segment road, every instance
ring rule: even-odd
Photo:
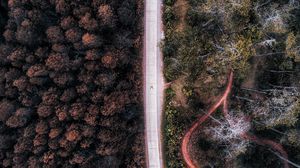
[[[147,165],[148,168],[160,168],[164,167],[163,164],[162,150],[161,135],[161,116],[162,112],[163,92],[162,60],[161,53],[159,46],[159,43],[162,37],[161,6],[161,0],[146,0],[145,3],[144,30],[145,28],[144,37],[144,90],[145,132],[146,155]]]

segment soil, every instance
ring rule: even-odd
[[[173,91],[174,89],[175,95],[173,102],[174,100],[174,106],[178,106],[187,107],[187,99],[186,95],[184,95],[183,91],[185,84],[186,86],[185,82],[186,78],[187,77],[184,76],[180,77],[176,80],[172,82],[171,87]]]
[[[176,14],[179,19],[179,21],[177,26],[177,30],[178,32],[182,32],[184,29],[186,23],[185,22],[186,15],[188,10],[188,6],[189,4],[187,0],[177,0],[173,7],[173,10],[177,11],[176,12]]]

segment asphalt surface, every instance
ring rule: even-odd
[[[162,37],[161,18],[161,0],[145,0],[145,16],[144,20],[145,24],[144,41],[144,90],[145,132],[146,150],[147,168],[160,168],[164,167],[163,165],[161,133],[161,116],[162,112],[163,92],[162,59],[159,44]]]

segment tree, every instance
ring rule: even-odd
[[[124,106],[124,105],[129,104],[130,101],[129,94],[128,92],[114,92],[109,95],[104,97],[104,106],[102,112],[101,110],[102,115],[107,116],[111,116],[120,111]]]
[[[65,17],[61,20],[60,25],[62,28],[62,29],[67,30],[72,28],[76,26],[77,24],[75,20],[72,16],[69,16]]]
[[[42,100],[44,105],[49,105],[49,106],[53,105],[57,105],[58,103],[58,101],[60,93],[56,88],[49,88],[48,91],[44,92],[42,96]]]
[[[82,36],[82,41],[84,45],[90,48],[99,47],[101,46],[103,42],[102,43],[102,39],[98,36],[94,34],[86,33]]]
[[[300,46],[296,45],[298,44],[297,42],[299,41],[299,37],[298,36],[296,37],[293,33],[289,33],[286,40],[286,50],[287,56],[291,58],[296,62],[300,62]]]
[[[266,31],[281,32],[285,32],[286,30],[286,26],[283,20],[282,15],[280,12],[275,10],[276,11],[274,11],[270,14],[267,15],[263,22],[263,26]]]
[[[117,147],[120,145],[114,144],[99,144],[96,150],[96,153],[101,156],[107,156],[114,155],[118,153],[120,149]]]
[[[97,15],[98,17],[105,26],[107,26],[114,27],[115,25],[115,20],[114,16],[115,17],[112,9],[108,4],[104,4],[99,6]]]
[[[85,59],[90,61],[94,61],[100,59],[102,54],[103,53],[99,50],[95,49],[90,49],[92,50],[87,50],[86,53]]]
[[[110,52],[108,52],[101,58],[101,62],[102,62],[104,67],[113,69],[114,68],[118,65],[117,64],[118,58],[115,56],[116,55]]]
[[[48,124],[46,120],[40,120],[37,124],[35,128],[35,132],[39,135],[43,135],[48,134],[49,130],[49,128]]]
[[[82,16],[79,22],[79,26],[84,28],[85,29],[89,31],[94,31],[99,28],[98,25],[98,24],[97,20],[92,17],[91,13],[87,13],[83,16]]]
[[[135,11],[134,13],[133,10],[133,9],[135,5],[135,1],[131,0],[126,0],[124,1],[123,1],[117,12],[118,13],[119,21],[125,26],[133,26],[136,21]]]
[[[263,102],[264,103],[253,104],[253,113],[260,122],[264,123],[264,124],[266,128],[270,128],[278,126],[292,126],[296,124],[298,120],[297,115],[298,117],[300,105],[299,100],[298,100],[300,95],[298,89],[293,89],[285,88],[283,89],[273,89],[269,90],[268,95],[269,95],[268,99]]]
[[[56,4],[56,7],[55,8],[57,13],[64,15],[65,15],[69,14],[70,10],[71,10],[69,5],[68,2],[67,2],[64,0],[55,0]]]
[[[102,73],[96,76],[95,80],[95,84],[101,86],[105,87],[103,88],[106,89],[104,88],[109,88],[113,86],[116,80],[116,75],[114,73],[110,73],[108,72],[106,73]]]
[[[6,22],[8,18],[8,9],[7,4],[4,3],[6,2],[1,2],[0,7],[0,31],[1,29],[0,34],[2,35],[4,28]],[[0,42],[2,41],[2,37],[0,35]]]
[[[80,136],[79,133],[79,131],[75,130],[72,130],[68,131],[65,135],[67,140],[70,141],[77,141]]]
[[[66,39],[70,42],[75,43],[81,40],[82,34],[82,33],[81,29],[77,28],[72,28],[68,29],[65,33]]]
[[[231,117],[229,120],[229,124],[227,121],[222,121],[215,119],[214,119],[217,124],[219,124],[215,127],[211,127],[205,130],[205,132],[210,134],[208,137],[217,143],[221,144],[226,146],[227,157],[230,158],[234,158],[241,154],[245,153],[249,145],[249,141],[241,138],[241,134],[242,135],[250,130],[250,122],[246,121],[244,116],[236,116],[235,117]]]
[[[77,94],[75,89],[73,88],[69,88],[65,90],[64,91],[60,98],[60,101],[68,103],[66,102],[70,102],[76,98]]]
[[[53,114],[54,112],[54,108],[51,106],[43,105],[39,105],[38,109],[37,107],[37,112],[39,116],[45,118]]]
[[[4,122],[15,112],[16,108],[16,107],[15,103],[4,99],[4,101],[3,99],[0,103],[0,119],[3,123]]]
[[[41,64],[37,64],[32,66],[27,70],[27,73],[26,73],[29,78],[35,77],[46,76],[48,75],[48,72],[45,66]]]
[[[19,26],[16,33],[16,37],[17,41],[23,45],[28,46],[33,46],[37,44],[40,40],[39,37],[40,37],[36,29],[35,25],[34,25],[27,19],[22,22],[20,28]]]
[[[74,120],[78,120],[83,118],[84,114],[85,112],[86,114],[87,109],[86,105],[83,103],[73,103],[71,106],[71,107],[69,111],[69,113]]]
[[[61,71],[66,70],[68,69],[69,59],[67,55],[63,55],[58,53],[51,53],[46,61],[46,65],[49,69],[57,71]]]
[[[140,39],[140,29],[136,30],[135,26],[127,26],[121,23],[117,10],[124,2],[95,0],[87,1],[53,0],[46,1],[42,0],[5,0],[0,2],[0,124],[0,167],[8,167],[21,168],[26,167],[33,168],[60,167],[64,168],[79,167],[112,167],[127,166],[126,162],[114,156],[122,157],[124,149],[132,143],[125,138],[125,132],[130,132],[132,138],[138,127],[138,116],[131,119],[129,125],[127,120],[116,114],[123,112],[127,104],[138,101],[140,80],[137,76],[140,66],[140,61],[137,52],[140,41],[134,39]],[[138,9],[134,0],[128,0],[125,5],[127,10],[124,14],[122,22],[129,22],[126,17],[133,15],[135,19],[140,19],[141,13],[141,1]],[[111,131],[111,143],[105,138],[103,143],[97,139],[98,130],[104,128]],[[135,94],[132,94],[126,90],[130,90]],[[109,106],[112,100],[114,105]],[[129,131],[123,132],[127,127]],[[122,77],[117,76],[121,73]],[[111,95],[114,90],[115,94]]]
[[[61,73],[59,74],[54,74],[56,75],[52,78],[54,83],[61,87],[65,87],[69,86],[73,84],[75,80],[75,78],[72,74],[68,73]]]
[[[60,27],[56,26],[53,26],[49,27],[46,31],[46,32],[48,40],[52,43],[62,43],[64,40],[64,36],[62,30],[61,31]]]
[[[52,128],[49,133],[49,138],[53,139],[59,136],[60,134],[61,136],[62,130],[61,128]]]
[[[32,141],[28,138],[22,138],[18,139],[16,144],[14,146],[14,153],[20,154],[31,151],[32,149]]]
[[[9,118],[8,119],[6,122],[6,125],[13,128],[22,127],[26,125],[30,120],[33,114],[33,111],[31,109],[27,108],[20,108],[18,109],[17,109],[15,114]]]

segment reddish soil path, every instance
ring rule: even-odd
[[[185,135],[182,142],[181,150],[185,161],[188,167],[193,168],[197,168],[197,167],[193,162],[189,154],[188,147],[189,142],[192,134],[198,127],[200,125],[209,118],[210,115],[215,112],[218,107],[226,100],[231,90],[232,85],[233,81],[233,72],[231,72],[230,75],[228,84],[225,91],[223,95],[218,102],[213,105],[208,111],[208,113],[198,119],[192,126]]]
[[[275,150],[279,152],[283,158],[288,159],[288,155],[286,151],[284,149],[282,145],[271,140],[267,139],[259,138],[254,135],[252,135],[248,133],[245,133],[241,135],[242,138],[252,141],[260,145],[267,146],[268,146]],[[284,168],[289,168],[289,164],[288,163],[285,159],[284,161]]]
[[[233,84],[233,72],[230,72],[229,79],[226,89],[221,98],[208,110],[207,114],[204,115],[197,120],[187,132],[183,138],[181,148],[181,150],[184,160],[189,168],[198,168],[198,167],[194,162],[191,157],[189,153],[188,147],[190,139],[194,131],[204,122],[208,119],[210,115],[214,113],[217,109],[219,107],[223,104],[223,112],[224,116],[227,120],[228,122],[229,115],[228,104],[228,100],[227,100]],[[286,159],[286,160],[284,160],[284,168],[289,168],[288,161],[287,163],[288,158],[288,154],[287,153],[282,146],[282,145],[271,140],[259,138],[246,132],[242,134],[241,133],[241,138],[252,141],[260,145],[271,147],[274,150],[280,153],[282,157]]]

